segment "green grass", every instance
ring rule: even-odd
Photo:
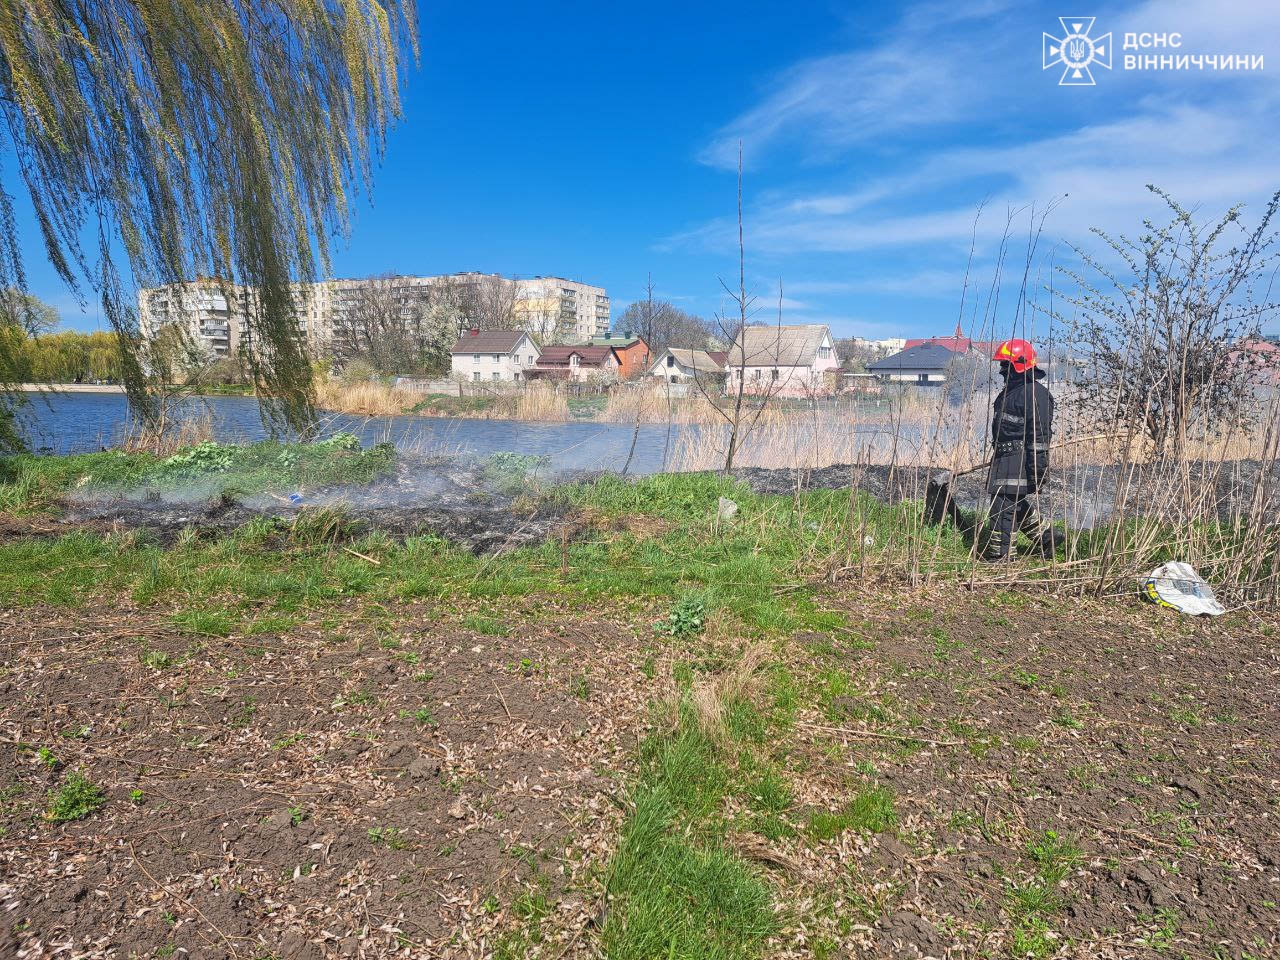
[[[814,842],[822,842],[832,839],[848,830],[878,833],[888,831],[898,823],[893,793],[885,787],[863,789],[841,810],[836,812],[820,811],[810,816],[805,832]]]
[[[0,545],[0,603],[77,605],[95,596],[127,594],[140,604],[179,601],[178,625],[192,633],[222,635],[243,629],[248,609],[257,616],[286,614],[359,595],[390,601],[425,599],[496,600],[533,594],[560,594],[583,604],[602,597],[632,602],[697,596],[707,609],[732,618],[758,636],[802,629],[829,630],[844,624],[841,616],[817,609],[804,579],[814,556],[833,548],[837,538],[826,533],[840,509],[837,499],[813,493],[814,505],[788,497],[755,498],[715,475],[648,478],[633,485],[606,480],[598,486],[566,487],[554,496],[600,510],[686,517],[685,522],[651,538],[616,531],[562,545],[554,541],[481,559],[434,536],[414,537],[399,545],[378,537],[356,539],[349,546],[383,560],[379,567],[334,548],[329,536],[292,535],[270,520],[255,521],[221,539],[184,538],[167,550],[140,538],[111,539],[79,532],[47,540],[10,540]],[[717,534],[711,523],[717,497],[726,490],[743,502],[742,522]]]
[[[647,960],[655,957],[718,960],[741,960],[759,956],[763,943],[777,928],[770,890],[763,877],[725,844],[720,810],[733,785],[729,767],[716,746],[703,736],[686,710],[676,733],[651,737],[642,748],[641,775],[631,795],[632,811],[625,822],[618,850],[609,868],[608,887],[612,906],[602,933],[603,952],[613,960]]]
[[[1051,829],[1027,843],[1026,853],[1035,866],[1035,876],[1025,881],[1011,882],[1006,895],[1006,907],[1013,921],[1012,942],[1015,955],[1036,958],[1047,957],[1057,952],[1063,944],[1062,938],[1054,933],[1053,924],[1067,904],[1061,891],[1063,883],[1082,859],[1080,848],[1068,837]]]
[[[406,412],[414,414],[444,416],[473,414],[486,411],[493,407],[497,400],[497,396],[489,395],[467,396],[459,397],[451,395],[432,393],[427,395]]]
[[[50,795],[50,807],[46,817],[51,821],[57,823],[75,821],[84,818],[104,805],[106,801],[104,792],[78,771],[72,771],[59,789]]]

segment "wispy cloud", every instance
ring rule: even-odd
[[[1144,188],[1155,183],[1208,219],[1243,201],[1246,224],[1280,184],[1271,133],[1280,121],[1280,85],[1272,72],[1111,72],[1100,75],[1096,89],[1061,88],[1040,70],[1040,33],[1055,28],[1057,11],[995,0],[985,4],[916,3],[878,36],[863,36],[846,51],[801,61],[777,77],[756,105],[726,123],[698,152],[704,163],[731,168],[740,138],[751,162],[745,225],[748,261],[802,279],[787,285],[787,293],[806,302],[795,314],[839,316],[841,304],[918,304],[959,295],[972,242],[975,276],[989,275],[1006,229],[1006,211],[1018,213],[1012,248],[1025,246],[1032,213],[1055,203],[1039,251],[1064,260],[1071,244],[1101,248],[1091,229],[1131,234],[1141,230],[1144,217],[1165,215],[1161,202]],[[1118,64],[1124,32],[1181,32],[1184,53],[1259,54],[1280,62],[1280,3],[1144,0],[1101,17],[1096,29],[1112,32]],[[696,250],[728,258],[736,253],[736,220],[717,218],[691,225],[661,241],[660,250]]]
[[[770,91],[759,104],[723,126],[699,154],[701,162],[730,169],[737,163],[739,141],[745,142],[748,159],[782,139],[800,138],[813,155],[828,157],[845,147],[876,141],[891,133],[964,121],[982,109],[981,87],[1010,38],[995,31],[985,39],[981,53],[975,53],[972,37],[956,26],[961,23],[986,20],[1014,5],[1012,0],[992,0],[974,4],[927,3],[909,9],[887,34],[846,52],[802,61],[773,80]]]

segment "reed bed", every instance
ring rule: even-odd
[[[322,379],[316,383],[317,404],[321,409],[362,416],[392,416],[405,413],[422,399],[420,394],[378,381],[363,381],[348,383],[343,381]]]
[[[471,393],[463,396],[424,397],[420,392],[401,388],[378,381],[363,381],[352,383],[330,380],[317,384],[317,405],[324,410],[363,416],[396,416],[412,412],[478,419],[510,419],[549,422],[563,421],[571,418],[566,393],[560,385],[541,382],[529,383],[516,390]]]

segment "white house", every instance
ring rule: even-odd
[[[483,331],[472,329],[463,334],[451,349],[451,372],[454,379],[478,382],[496,382],[521,380],[525,378],[525,372],[535,366],[541,351],[528,334],[518,330],[501,330]]]
[[[831,394],[837,389],[836,374],[840,364],[829,329],[826,325],[808,324],[802,325],[748,326],[731,347],[727,361],[728,391],[735,391],[742,376],[744,393],[772,396],[788,396],[793,397]]]
[[[661,352],[647,372],[651,376],[663,378],[671,382],[679,382],[692,380],[696,377],[705,380],[724,375],[728,355],[727,351],[708,351],[697,349],[667,348]]]

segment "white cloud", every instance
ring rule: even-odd
[[[1039,72],[1039,30],[1053,28],[1057,20],[995,0],[986,6],[916,3],[883,36],[853,50],[800,62],[784,74],[758,104],[727,124],[700,152],[702,161],[731,167],[741,137],[750,156],[776,155],[747,181],[759,184],[745,214],[747,257],[786,276],[799,272],[804,279],[787,285],[787,294],[807,299],[815,317],[842,302],[877,295],[911,298],[958,296],[971,240],[976,235],[975,275],[990,277],[1009,209],[1019,213],[1009,249],[1010,261],[1021,263],[1031,212],[1059,200],[1045,227],[1040,253],[1054,249],[1058,263],[1073,256],[1062,242],[1100,251],[1104,244],[1089,231],[1137,234],[1145,217],[1167,218],[1162,202],[1144,188],[1156,184],[1209,220],[1242,201],[1249,225],[1280,183],[1271,133],[1280,121],[1280,94],[1274,76],[1263,72],[1125,72],[1119,69],[1100,77],[1098,88],[1062,90]],[[1181,32],[1185,53],[1278,55],[1268,47],[1280,33],[1280,2],[1148,0],[1099,20],[1097,29],[1113,33],[1117,63],[1124,32]],[[725,257],[736,254],[737,224],[732,218],[715,218],[668,237],[660,250],[703,249]],[[975,209],[985,199],[987,206],[975,230]],[[1027,83],[1028,70],[1045,84]]]
[[[826,155],[851,145],[872,142],[893,132],[959,122],[982,111],[981,91],[1003,55],[1001,50],[1017,38],[994,30],[984,37],[982,52],[976,54],[972,38],[956,25],[965,21],[982,21],[1013,6],[1012,0],[991,0],[973,4],[929,3],[909,8],[889,34],[878,42],[845,52],[802,61],[775,79],[770,93],[758,104],[721,128],[699,154],[701,162],[726,168],[736,167],[740,140],[747,162],[778,140],[799,139],[815,154]]]

